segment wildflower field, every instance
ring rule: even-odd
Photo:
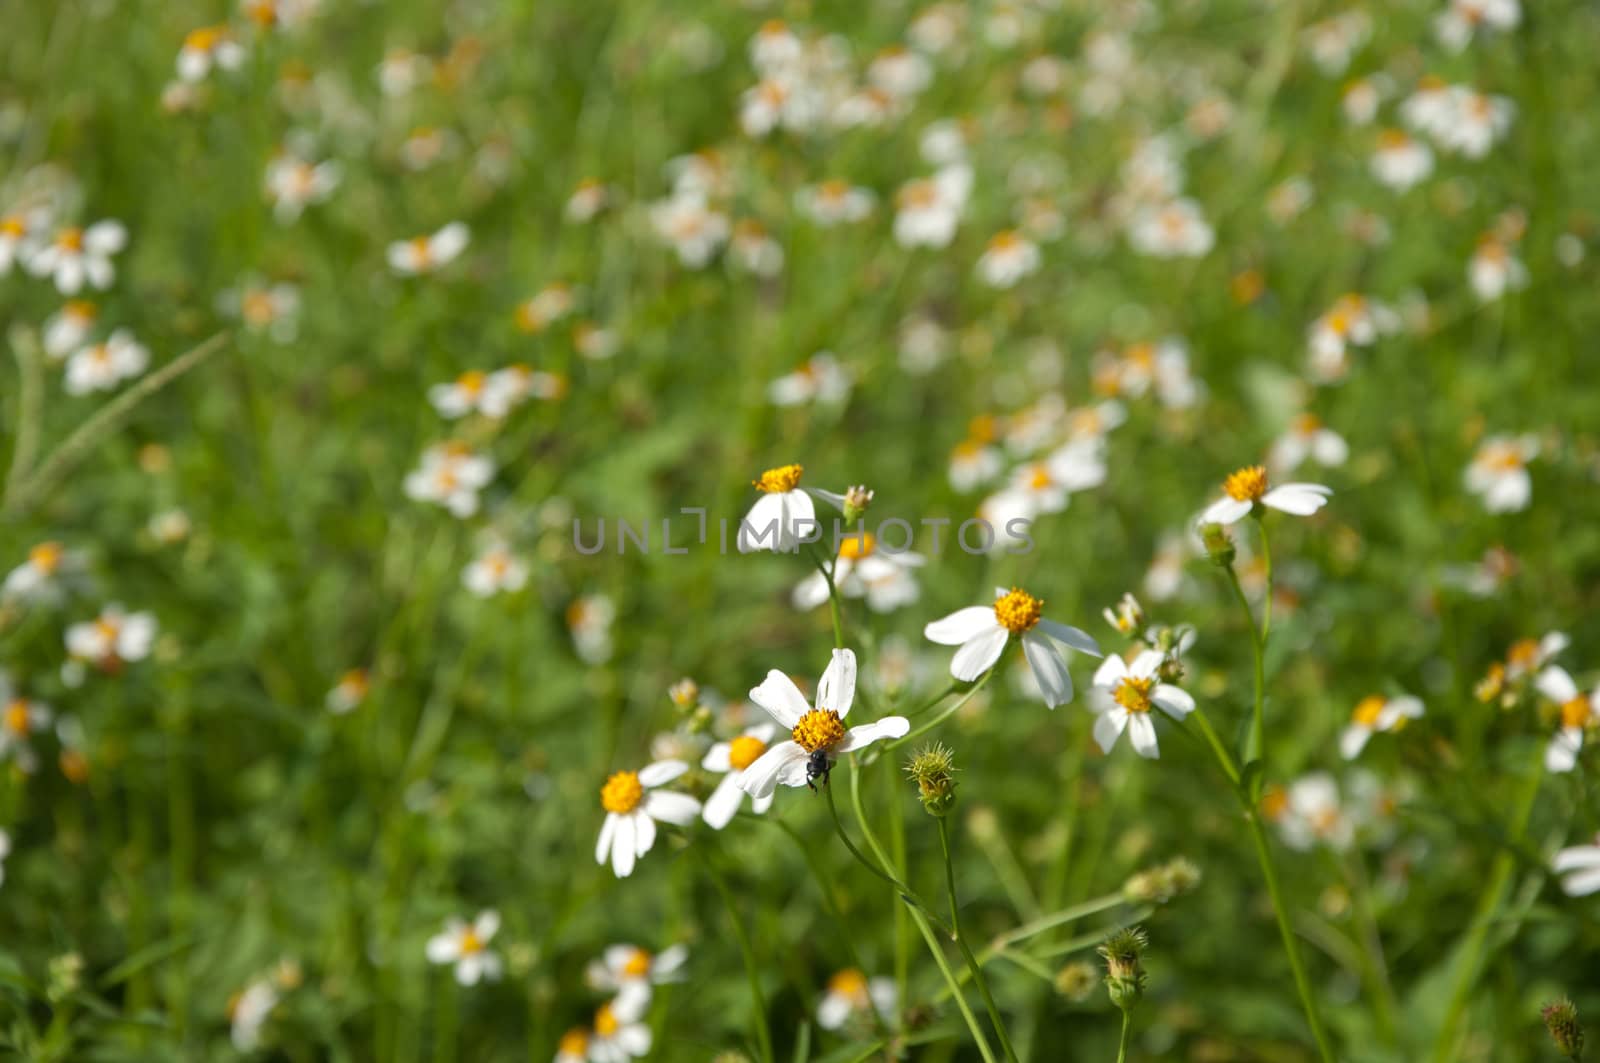
[[[692,3],[13,0],[0,16],[0,1057],[68,1062],[245,1060],[809,1063],[1150,1060],[1379,1063],[1580,1060],[1600,995],[1600,318],[1596,7],[1573,0],[1034,0]]]

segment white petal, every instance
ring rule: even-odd
[[[961,609],[925,626],[924,634],[927,639],[938,644],[959,646],[988,631],[1002,630],[991,606],[975,606]]]
[[[779,550],[783,548],[785,507],[781,495],[769,493],[757,500],[740,524],[737,541],[737,548],[742,554],[757,550]]]
[[[1022,636],[1022,644],[1025,656],[1046,704],[1052,709],[1071,700],[1073,693],[1072,679],[1065,663],[1053,643],[1042,636],[1029,632]]]
[[[732,770],[730,757],[731,751],[731,744],[727,742],[718,742],[711,747],[702,759],[701,765],[703,769],[719,773],[726,773]]]
[[[1263,505],[1294,515],[1310,515],[1325,505],[1331,492],[1329,488],[1313,484],[1293,483],[1282,485],[1267,492],[1262,499]]]
[[[871,723],[864,724],[850,729],[845,737],[833,751],[836,754],[853,752],[881,739],[893,739],[902,737],[909,732],[910,726],[909,721],[903,716],[890,716]]]
[[[1249,514],[1253,504],[1246,500],[1237,500],[1226,496],[1213,503],[1204,510],[1199,519],[1201,523],[1232,524]]]
[[[1559,666],[1549,666],[1538,675],[1535,685],[1541,694],[1559,704],[1569,702],[1580,695],[1576,684],[1566,670]]]
[[[1574,769],[1582,743],[1583,732],[1581,728],[1565,728],[1553,735],[1546,749],[1545,758],[1545,769],[1552,773],[1566,773]]]
[[[1552,869],[1558,873],[1579,869],[1600,868],[1600,845],[1586,845],[1566,848],[1558,852],[1552,860]]]
[[[806,751],[794,741],[785,741],[771,747],[741,773],[740,787],[756,798],[765,798],[773,793],[779,781],[778,776],[786,764],[797,761],[803,765],[808,758]]]
[[[791,730],[811,707],[804,696],[786,674],[774,669],[770,671],[764,681],[750,691],[749,698],[765,710],[785,729]]]
[[[963,681],[973,681],[994,665],[1000,658],[1008,641],[1009,633],[1005,628],[997,626],[993,629],[978,635],[961,646],[953,656],[950,669],[952,676]]]
[[[1185,691],[1173,685],[1158,683],[1152,693],[1152,701],[1175,719],[1182,720],[1195,709],[1195,702],[1192,696]]]
[[[458,936],[447,930],[430,938],[427,943],[425,951],[427,959],[431,962],[437,964],[452,962],[457,959],[460,953]]]
[[[1129,737],[1134,749],[1141,756],[1155,760],[1159,755],[1156,732],[1152,721],[1148,713],[1131,714],[1128,726]]]
[[[1096,640],[1088,633],[1078,628],[1041,618],[1037,625],[1037,630],[1065,644],[1075,650],[1098,657],[1104,656]]]
[[[820,680],[817,689],[817,709],[833,709],[842,718],[847,716],[852,703],[855,690],[857,670],[855,655],[851,649],[834,649],[831,661]]]
[[[1163,659],[1162,653],[1148,649],[1140,652],[1128,666],[1128,674],[1136,678],[1144,679],[1152,677],[1156,674]]]
[[[1600,891],[1600,868],[1596,868],[1569,875],[1562,880],[1562,888],[1569,896],[1584,896]]]
[[[1346,760],[1353,760],[1360,754],[1371,735],[1371,730],[1363,726],[1352,724],[1342,732],[1339,745],[1341,754]]]
[[[1117,682],[1129,674],[1126,661],[1119,654],[1112,654],[1105,657],[1101,665],[1097,669],[1092,678],[1093,685],[1097,687],[1109,688],[1115,686]]]
[[[659,786],[679,777],[689,770],[689,765],[681,760],[669,759],[652,763],[639,771],[638,778],[641,785],[647,788]]]
[[[608,813],[604,821],[599,835],[595,852],[596,863],[604,865],[609,855],[619,817],[614,813]]]
[[[741,772],[730,772],[721,779],[713,792],[705,803],[702,813],[703,820],[714,829],[722,830],[736,814],[745,796],[745,792],[739,784]]]
[[[1129,715],[1123,707],[1119,705],[1097,717],[1093,730],[1094,737],[1104,753],[1109,754],[1128,721]]]
[[[474,931],[481,941],[487,942],[496,934],[501,924],[501,917],[497,911],[490,909],[480,913],[474,922]]]
[[[631,874],[636,861],[634,816],[616,816],[616,823],[611,849],[612,865],[616,877],[625,878]]]
[[[651,794],[645,804],[630,817],[634,827],[634,848],[636,856],[643,857],[653,847],[657,833],[655,821],[649,809],[649,801],[654,798],[667,795]]]
[[[654,819],[680,826],[687,825],[700,813],[701,807],[699,801],[689,795],[670,791],[655,791],[646,796],[643,806],[648,815]]]

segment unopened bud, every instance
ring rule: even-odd
[[[1203,545],[1209,559],[1220,567],[1232,568],[1237,555],[1235,544],[1224,526],[1216,523],[1204,523],[1199,529]]]
[[[1583,1031],[1578,1019],[1576,1008],[1570,999],[1562,998],[1544,1006],[1541,1010],[1541,1015],[1548,1031],[1558,1050],[1572,1060],[1580,1060],[1583,1046]]]
[[[874,491],[862,485],[855,485],[849,487],[845,493],[843,505],[843,515],[846,523],[853,523],[862,517],[868,509],[874,497]]]
[[[1128,1011],[1141,1000],[1148,976],[1142,967],[1141,959],[1143,951],[1148,947],[1148,936],[1141,928],[1135,927],[1118,931],[1105,941],[1097,950],[1106,963],[1107,971],[1105,979],[1112,1002],[1121,1010]]]
[[[1054,986],[1058,993],[1075,1002],[1084,1000],[1093,989],[1097,981],[1097,974],[1092,964],[1081,961],[1066,965],[1055,975]]]
[[[690,710],[698,704],[700,690],[697,683],[691,678],[685,677],[673,684],[669,689],[669,696],[675,706],[682,710]]]
[[[918,788],[918,796],[924,808],[931,816],[942,817],[947,815],[954,805],[956,785],[953,751],[936,742],[917,751],[908,762],[906,771]]]

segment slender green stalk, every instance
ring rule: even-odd
[[[946,816],[937,816],[937,821],[941,843],[950,911],[950,925],[952,934],[982,998],[1004,1054],[1009,1061],[1016,1063],[1017,1058],[998,1008],[987,982],[961,928],[959,917],[959,909],[949,835],[949,826]]]
[[[882,749],[888,751],[906,744],[936,728],[957,712],[980,691],[996,670],[990,669],[960,698],[925,724],[910,731],[907,735],[885,744]]]
[[[1127,1051],[1131,1029],[1131,1011],[1124,1009],[1122,1013],[1122,1021],[1118,1055],[1117,1059],[1118,1063],[1125,1063],[1127,1056]]]
[[[5,492],[8,499],[33,465],[41,429],[43,400],[43,376],[38,339],[30,329],[17,328],[12,330],[10,340],[19,370],[18,421]]]
[[[1481,969],[1483,950],[1517,863],[1516,848],[1524,837],[1543,774],[1543,751],[1541,747],[1517,801],[1510,826],[1512,847],[1501,851],[1492,864],[1488,883],[1481,897],[1470,929],[1456,964],[1451,998],[1437,1036],[1431,1058],[1436,1063],[1446,1063],[1455,1058],[1460,1028],[1471,993]]]
[[[844,829],[834,801],[830,785],[825,783],[823,787],[827,795],[829,808],[838,836],[855,859],[875,875],[892,885],[903,900],[915,910],[920,911],[938,926],[940,930],[948,935],[949,931],[907,884],[896,876],[884,870],[893,866],[877,842],[866,829],[864,819],[860,813],[859,804],[857,810],[863,826],[863,830],[880,862],[869,860],[853,843]]]
[[[1254,689],[1251,725],[1243,759],[1246,765],[1253,761],[1265,759],[1264,714],[1264,645],[1260,629],[1256,624],[1253,612],[1244,593],[1236,572],[1230,567],[1227,571],[1227,577],[1246,620],[1250,630],[1254,662]],[[1270,603],[1271,587],[1268,583],[1267,598]],[[1264,534],[1261,538],[1263,543],[1267,540]]]
[[[844,643],[840,604],[833,573],[833,566],[825,563],[819,551],[813,550],[811,554],[813,563],[826,582],[836,650],[844,647]]]
[[[1321,1059],[1326,1063],[1333,1063],[1334,1058],[1321,1022],[1320,1016],[1281,891],[1276,869],[1271,856],[1268,841],[1256,810],[1247,806],[1246,818],[1262,872],[1266,882],[1281,936],[1302,1005]]]
[[[722,874],[713,861],[706,861],[712,880],[723,900],[741,949],[748,978],[752,1003],[752,1025],[762,1059],[766,1063],[776,1063],[767,1021],[767,1010],[760,982],[760,974],[752,944],[742,921],[739,916],[735,900]]]

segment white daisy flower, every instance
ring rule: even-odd
[[[796,370],[772,381],[768,387],[769,401],[780,406],[795,406],[810,403],[840,403],[848,397],[852,384],[852,375],[830,351],[821,351],[809,359]]]
[[[1508,292],[1524,288],[1528,282],[1528,273],[1524,265],[1504,242],[1492,236],[1485,236],[1478,244],[1469,263],[1468,274],[1471,287],[1480,302],[1496,302]]]
[[[818,528],[813,496],[819,497],[842,510],[844,496],[818,489],[798,487],[805,469],[798,463],[767,469],[753,484],[763,495],[745,515],[739,527],[737,545],[741,553],[762,550],[793,553],[799,549],[803,536],[813,537]]]
[[[914,51],[898,45],[883,50],[871,61],[865,72],[867,81],[874,87],[898,99],[904,99],[915,96],[928,86],[932,78],[932,69],[926,58]]]
[[[22,210],[0,215],[0,277],[7,276],[15,265],[25,264],[38,248],[41,236],[50,222],[48,212],[36,210]]]
[[[949,482],[953,489],[959,492],[968,492],[993,480],[1003,471],[1005,459],[1000,449],[983,440],[970,438],[956,445],[951,452],[947,472]]]
[[[515,321],[521,331],[536,335],[571,314],[577,304],[577,293],[570,284],[558,282],[546,286],[534,295],[518,305],[515,311]]]
[[[1349,448],[1343,437],[1329,428],[1314,414],[1305,413],[1294,418],[1290,425],[1273,443],[1268,451],[1267,466],[1272,472],[1286,474],[1296,469],[1308,459],[1327,467],[1343,466],[1349,455]]]
[[[1015,230],[1004,230],[992,238],[976,266],[980,278],[991,287],[1003,289],[1012,287],[1023,278],[1037,271],[1041,258],[1038,246]]]
[[[689,764],[679,760],[663,760],[652,763],[639,771],[619,771],[609,776],[601,790],[601,803],[606,815],[596,846],[596,862],[603,865],[609,861],[617,878],[631,875],[636,861],[652,848],[656,838],[658,821],[685,827],[701,812],[701,803],[686,794],[655,789],[688,772]]]
[[[688,947],[679,943],[653,955],[645,950],[629,944],[618,944],[606,948],[601,959],[590,963],[586,970],[586,982],[595,991],[617,994],[610,1004],[616,1015],[625,1021],[635,1020],[643,1016],[651,1000],[653,986],[683,981],[682,968],[688,957]]]
[[[1074,650],[1098,657],[1103,655],[1095,639],[1083,630],[1042,618],[1043,601],[1020,589],[997,588],[993,605],[966,607],[926,625],[923,635],[935,644],[959,646],[950,663],[950,673],[956,679],[970,683],[996,665],[1013,635],[1020,639],[1025,657],[1047,705],[1052,708],[1071,701],[1073,694],[1072,679],[1056,641]]]
[[[1402,729],[1409,720],[1421,718],[1424,714],[1424,706],[1420,699],[1410,696],[1391,698],[1380,695],[1371,695],[1360,700],[1353,711],[1350,722],[1342,733],[1339,742],[1341,755],[1347,760],[1353,760],[1359,755],[1373,734],[1379,732],[1393,732]]]
[[[1193,697],[1176,686],[1161,681],[1158,674],[1164,656],[1156,650],[1144,650],[1129,664],[1119,654],[1108,655],[1095,673],[1088,706],[1097,715],[1093,736],[1103,751],[1108,755],[1125,729],[1134,750],[1142,757],[1156,759],[1159,755],[1157,735],[1151,716],[1151,708],[1158,708],[1180,722],[1196,707]]]
[[[901,186],[896,196],[897,211],[893,226],[895,239],[901,246],[910,248],[919,247],[942,248],[948,245],[953,239],[971,187],[971,169],[962,164],[948,166],[933,177],[914,180]]]
[[[148,349],[136,342],[126,329],[118,329],[104,342],[86,346],[69,357],[63,385],[69,394],[78,395],[114,389],[120,382],[140,376],[148,366],[149,356]]]
[[[403,486],[406,496],[415,501],[430,502],[443,506],[458,518],[467,518],[476,513],[479,506],[479,492],[493,479],[495,468],[492,460],[477,454],[464,444],[455,442],[432,445],[424,451],[417,469],[407,474]]]
[[[527,583],[529,572],[527,563],[515,555],[504,544],[492,543],[464,568],[462,575],[462,581],[467,590],[479,598],[488,598],[500,593],[514,593],[522,589]]]
[[[586,663],[592,665],[602,664],[609,660],[613,651],[611,631],[617,610],[608,596],[596,593],[578,597],[567,607],[565,617],[577,656]]]
[[[1442,147],[1459,152],[1470,159],[1482,158],[1509,130],[1515,114],[1515,105],[1508,97],[1484,94],[1462,86],[1451,88],[1450,108],[1435,135]]]
[[[627,1063],[631,1059],[648,1055],[652,1045],[652,1036],[648,1027],[633,1018],[625,1018],[612,1003],[607,1003],[597,1011],[587,1046],[589,1063]]]
[[[43,347],[48,359],[58,361],[84,346],[99,316],[98,309],[94,303],[83,300],[72,300],[65,303],[60,310],[45,320],[42,332]]]
[[[1468,491],[1481,497],[1486,510],[1491,513],[1517,512],[1527,508],[1531,501],[1532,482],[1526,465],[1539,453],[1539,441],[1533,436],[1494,435],[1487,438],[1481,443],[1464,474],[1464,483]]]
[[[723,776],[704,806],[701,818],[714,829],[722,830],[737,813],[746,794],[741,784],[746,770],[766,753],[778,729],[772,724],[757,724],[730,741],[715,743],[702,759],[702,768]],[[752,810],[757,814],[764,814],[774,801],[770,792],[766,797],[753,799]]]
[[[122,664],[140,661],[149,655],[158,628],[154,617],[148,612],[127,613],[119,604],[112,603],[104,607],[96,619],[71,625],[65,631],[65,645],[70,657],[96,663],[106,670],[114,670]]]
[[[864,598],[872,612],[886,613],[919,600],[921,590],[913,573],[925,563],[925,557],[914,552],[880,550],[875,535],[862,531],[843,538],[831,573],[837,594],[847,598]],[[796,610],[808,611],[827,603],[829,596],[827,580],[821,572],[812,572],[794,588],[791,599]]]
[[[839,1030],[854,1017],[868,1015],[875,1011],[881,1016],[893,1016],[898,1003],[897,987],[893,979],[881,977],[869,979],[858,969],[850,968],[839,971],[830,977],[818,1004],[816,1017],[819,1025],[826,1030]]]
[[[611,198],[611,191],[604,182],[594,178],[584,178],[577,186],[568,198],[564,210],[564,215],[569,222],[580,223],[588,222],[604,210]]]
[[[297,287],[287,283],[267,283],[256,280],[245,280],[237,288],[222,292],[217,301],[219,310],[228,316],[238,318],[251,333],[267,333],[276,343],[292,342],[297,332],[301,300]]]
[[[1141,207],[1132,216],[1129,226],[1129,241],[1136,251],[1156,258],[1197,257],[1207,254],[1215,243],[1215,232],[1204,217],[1198,204],[1190,198],[1179,198],[1158,206]]]
[[[822,752],[830,765],[842,754],[857,751],[876,741],[903,737],[910,729],[909,721],[903,716],[889,716],[873,722],[847,729],[844,722],[853,703],[857,674],[856,657],[851,649],[834,649],[830,663],[818,683],[814,708],[787,675],[772,669],[760,686],[750,690],[750,700],[765,710],[782,727],[790,731],[791,739],[772,746],[743,772],[739,786],[757,799],[770,797],[778,785],[797,787],[815,784],[809,765],[813,756]]]
[[[1250,514],[1257,505],[1298,516],[1311,515],[1324,506],[1332,492],[1331,488],[1314,483],[1288,483],[1270,489],[1265,467],[1257,465],[1244,467],[1230,474],[1223,483],[1224,497],[1209,505],[1200,516],[1200,523],[1232,524]]]
[[[1451,0],[1446,9],[1434,19],[1435,34],[1442,45],[1450,51],[1459,52],[1467,46],[1476,31],[1483,28],[1504,31],[1512,30],[1519,24],[1521,12],[1518,0]]]
[[[1298,778],[1284,791],[1272,790],[1263,796],[1262,805],[1266,815],[1277,822],[1285,844],[1296,851],[1308,851],[1320,842],[1338,851],[1347,848],[1354,841],[1355,821],[1342,806],[1337,785],[1330,774],[1318,772]]]
[[[736,266],[756,276],[768,278],[777,276],[782,270],[785,256],[782,247],[761,224],[753,219],[742,219],[734,225],[729,245],[729,258]]]
[[[482,409],[488,394],[489,373],[480,370],[469,370],[459,375],[454,381],[433,385],[428,392],[429,401],[440,415],[449,419],[456,419],[473,412],[482,412],[491,416],[503,416],[506,411],[497,407],[498,412],[491,414]]]
[[[1313,321],[1308,330],[1308,373],[1316,383],[1329,384],[1342,380],[1348,372],[1349,364],[1347,353],[1349,346],[1365,347],[1374,344],[1380,335],[1395,331],[1401,325],[1397,314],[1391,309],[1357,294],[1349,293],[1339,298],[1327,312]]]
[[[495,981],[500,978],[503,967],[500,956],[488,947],[500,926],[500,915],[493,909],[481,911],[471,923],[457,917],[451,917],[441,932],[428,940],[425,951],[428,961],[436,965],[454,964],[456,981],[463,986],[472,986],[481,981]]]
[[[320,204],[328,199],[339,183],[341,172],[339,165],[332,161],[313,163],[289,153],[279,153],[268,163],[264,181],[265,194],[273,206],[275,219],[281,224],[288,224],[298,219],[308,205]]]
[[[1307,27],[1303,32],[1303,38],[1314,63],[1324,75],[1335,76],[1341,74],[1348,66],[1353,55],[1366,43],[1371,31],[1371,19],[1364,11],[1353,9],[1339,15],[1322,20]]]
[[[58,230],[51,242],[35,247],[25,264],[33,276],[51,276],[60,294],[68,296],[76,295],[86,282],[95,289],[104,290],[110,286],[115,276],[111,258],[126,246],[127,230],[119,221],[104,219],[85,228],[69,227]]]
[[[450,222],[431,235],[423,235],[390,244],[387,250],[387,261],[393,271],[403,276],[413,276],[431,273],[454,261],[465,249],[470,241],[470,230],[463,222]]]
[[[32,735],[49,727],[54,715],[50,707],[45,703],[22,697],[13,686],[7,673],[0,669],[0,764],[9,759],[14,760],[18,768],[25,773],[32,773],[37,763],[31,745]]]
[[[1379,134],[1378,146],[1370,161],[1372,173],[1381,183],[1394,190],[1404,192],[1428,177],[1433,169],[1433,155],[1425,144],[1396,129],[1388,129]]]
[[[1376,78],[1367,77],[1354,80],[1346,85],[1341,96],[1341,105],[1346,120],[1353,125],[1362,126],[1369,124],[1374,120],[1384,95],[1382,83]]]
[[[244,49],[234,38],[229,27],[219,25],[200,28],[189,32],[184,39],[176,60],[177,74],[184,82],[193,83],[204,79],[213,68],[230,71],[238,69],[243,63],[245,56]]]
[[[1538,692],[1560,707],[1560,727],[1552,737],[1545,754],[1545,768],[1552,773],[1567,773],[1574,769],[1583,744],[1586,729],[1600,724],[1600,688],[1587,696],[1582,693],[1568,672],[1559,666],[1549,666],[1540,672],[1535,681]]]
[[[1569,847],[1561,850],[1555,855],[1551,865],[1553,871],[1562,876],[1561,885],[1564,892],[1571,896],[1585,896],[1600,891],[1600,834],[1592,844]]]
[[[801,212],[819,225],[826,226],[861,221],[870,215],[876,199],[870,190],[850,185],[846,180],[832,179],[815,185],[802,187],[796,194],[796,204]]]
[[[68,551],[59,542],[45,541],[31,547],[25,560],[9,572],[0,588],[0,600],[36,603],[60,601],[63,591],[62,582],[80,574],[85,566],[82,556],[74,551]]]
[[[351,712],[364,701],[371,689],[370,675],[365,668],[355,668],[345,672],[325,696],[325,706],[328,711],[336,715],[341,715]]]
[[[651,222],[658,235],[672,246],[682,265],[691,269],[704,268],[727,241],[731,230],[727,216],[709,207],[701,194],[678,192],[671,197],[653,204],[650,209]]]

